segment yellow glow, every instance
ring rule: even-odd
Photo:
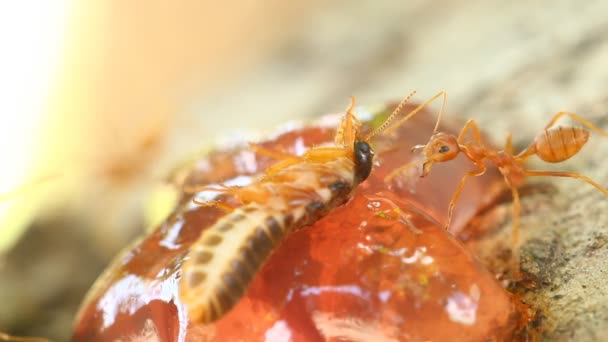
[[[26,0],[5,2],[0,4],[0,42],[2,49],[0,56],[0,150],[2,161],[0,169],[0,194],[10,193],[22,185],[31,183],[30,172],[34,162],[35,154],[41,143],[38,138],[41,129],[40,124],[49,111],[48,104],[63,54],[71,0],[39,1]],[[22,192],[0,201],[0,253],[8,249],[18,238],[29,221],[35,207],[35,196],[28,192]]]
[[[146,223],[146,228],[149,232],[154,229],[165,220],[174,209],[179,199],[179,194],[178,189],[173,186],[166,184],[158,184],[151,192],[144,209],[144,216]]]

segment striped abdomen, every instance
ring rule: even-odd
[[[274,250],[286,236],[296,229],[312,224],[333,208],[347,201],[355,183],[354,163],[346,157],[319,164],[301,163],[292,166],[274,175],[276,179],[289,175],[290,181],[255,183],[243,189],[249,191],[273,194],[262,203],[250,203],[233,211],[220,219],[212,226],[203,232],[200,237],[190,248],[187,259],[182,266],[182,276],[180,282],[180,298],[187,307],[190,319],[195,322],[208,323],[220,318],[243,296],[253,278]]]
[[[575,127],[562,127],[558,127],[547,129],[540,133],[535,139],[536,154],[543,160],[547,162],[557,163],[568,159],[578,153],[588,140],[589,136],[589,132],[583,128]]]
[[[180,298],[188,306],[190,320],[204,323],[213,321],[219,318],[232,307],[241,298],[253,277],[274,249],[291,230],[294,217],[290,214],[272,212],[256,205],[249,205],[238,209],[225,216],[202,234],[201,238],[192,245],[189,252],[189,259],[184,262],[180,290]]]

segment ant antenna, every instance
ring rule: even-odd
[[[424,102],[395,124],[386,130],[386,132],[390,132],[419,112],[426,106],[431,102],[443,95],[442,105],[439,112],[437,120],[432,134],[434,135],[437,132],[439,124],[443,115],[447,98],[447,92],[441,91],[435,95]],[[426,163],[426,158],[410,162],[405,165],[398,168],[389,173],[385,178],[385,183],[390,181],[399,174],[405,170]],[[416,146],[411,149],[414,151],[424,147],[421,144]]]
[[[369,134],[364,138],[364,141],[368,141],[374,136],[380,133],[386,129],[394,118],[400,113],[404,106],[409,100],[412,96],[416,94],[416,92],[414,89],[407,97],[402,100],[392,113],[384,122],[381,126],[377,128]]]
[[[437,132],[439,124],[444,113],[445,106],[447,99],[447,92],[443,91],[438,94],[443,94],[443,99],[442,103],[438,116],[433,132],[433,136]]]
[[[392,131],[408,120],[419,112],[424,108],[430,103],[435,100],[441,96],[443,96],[443,100],[441,109],[435,127],[433,134],[437,131],[440,119],[441,119],[447,99],[447,94],[445,91],[441,91],[421,104],[413,110],[407,115],[396,123],[387,129],[386,129],[385,133],[388,133]]]

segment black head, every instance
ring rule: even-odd
[[[355,141],[354,145],[354,149],[355,175],[355,183],[357,184],[362,182],[367,179],[372,169],[374,152],[368,143],[364,141]]]

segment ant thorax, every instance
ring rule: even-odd
[[[508,186],[518,188],[522,186],[526,181],[526,177],[523,166],[517,162],[514,156],[504,151],[500,151],[495,153],[494,153],[489,157],[494,165],[498,168],[499,172],[503,175],[506,182]]]

